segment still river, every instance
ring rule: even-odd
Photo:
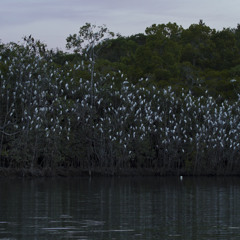
[[[220,239],[240,239],[240,178],[225,177],[227,178],[202,177],[196,178],[184,177],[182,181],[177,177],[122,177],[118,178],[98,177],[87,178],[23,179],[0,179],[0,240],[31,240],[90,239],[114,239],[119,240],[142,239],[146,240],[163,239],[199,240]]]

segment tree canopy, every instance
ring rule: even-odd
[[[196,24],[192,24],[186,30],[174,23],[162,24],[154,24],[146,29],[145,34],[138,34],[128,37],[121,37],[109,40],[110,44],[101,51],[99,58],[99,64],[108,62],[110,68],[119,68],[127,74],[131,82],[135,82],[142,77],[148,77],[150,81],[159,86],[164,87],[170,85],[176,89],[186,88],[192,90],[194,94],[200,95],[207,90],[216,98],[220,96],[229,99],[233,99],[237,97],[236,92],[232,90],[239,84],[239,74],[237,70],[240,66],[240,51],[239,26],[235,29],[225,28],[219,31],[212,29],[201,20]],[[234,78],[237,82],[233,85],[230,80]]]

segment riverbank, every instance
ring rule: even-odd
[[[0,168],[0,177],[14,177],[21,178],[56,177],[74,177],[87,176],[91,177],[96,176],[178,176],[182,175],[189,176],[240,176],[240,171],[237,170],[229,172],[224,170],[215,172],[213,171],[195,172],[188,172],[181,170],[168,170],[140,168],[141,169],[134,168],[114,170],[110,169],[95,169],[93,172],[87,169],[73,168],[64,168],[60,167],[55,169],[47,168],[40,169],[40,168],[31,169],[23,168]]]

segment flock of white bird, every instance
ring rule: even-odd
[[[189,91],[182,89],[182,95],[178,95],[169,87],[165,89],[158,89],[149,83],[147,79],[140,79],[137,84],[130,83],[121,71],[94,78],[93,91],[91,87],[91,82],[81,77],[82,71],[88,70],[91,74],[91,65],[87,66],[83,63],[72,65],[67,63],[62,67],[56,66],[51,60],[32,53],[23,48],[2,49],[1,55],[0,78],[0,135],[5,137],[25,135],[32,138],[43,138],[47,141],[57,143],[64,140],[70,147],[75,141],[79,143],[79,138],[89,138],[95,143],[95,152],[104,157],[108,154],[110,158],[117,158],[134,159],[141,155],[147,158],[172,159],[186,159],[194,156],[195,161],[213,157],[219,161],[229,158],[233,161],[240,160],[240,94],[235,102],[224,101],[219,103],[206,92],[204,96],[196,97]],[[93,106],[91,103],[92,91],[93,93]]]

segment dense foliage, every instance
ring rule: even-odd
[[[200,20],[199,24],[192,24],[188,29],[184,29],[175,23],[162,24],[158,25],[154,24],[146,30],[146,34],[139,34],[128,37],[119,37],[110,41],[109,47],[100,52],[99,57],[99,67],[108,71],[120,69],[126,73],[131,82],[136,83],[142,77],[148,77],[150,82],[161,88],[171,85],[175,91],[180,92],[182,88],[191,89],[194,95],[201,96],[207,89],[212,96],[216,98],[220,95],[225,99],[237,99],[237,93],[234,87],[239,86],[240,66],[240,25],[235,29],[228,28],[218,31],[207,26]],[[238,83],[232,84],[229,80],[236,79]]]
[[[234,29],[212,30],[200,21],[185,30],[176,24],[154,25],[146,29],[146,33],[125,38],[120,36],[114,39],[104,40],[109,44],[99,44],[95,46],[95,52],[100,49],[94,61],[88,57],[86,48],[80,53],[69,54],[58,51],[48,51],[43,44],[29,36],[22,45],[12,43],[0,44],[0,167],[25,168],[33,169],[44,168],[72,167],[91,172],[97,171],[110,174],[121,173],[130,169],[149,169],[158,174],[181,173],[193,174],[240,173],[240,96],[239,92],[240,70],[240,28]]]

